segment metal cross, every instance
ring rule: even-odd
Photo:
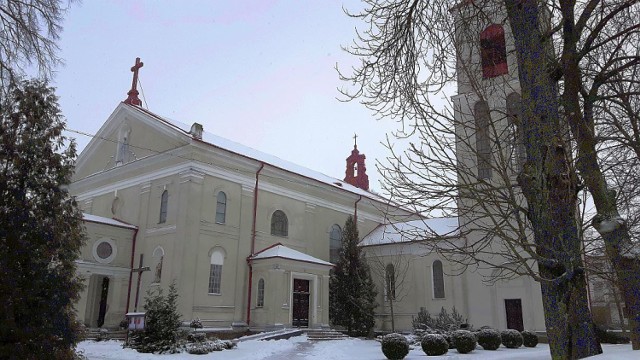
[[[138,277],[137,284],[135,301],[134,306],[134,312],[137,312],[137,308],[138,304],[140,287],[141,283],[141,276],[144,271],[150,271],[150,270],[149,266],[143,267],[143,254],[140,254],[139,266],[137,269],[133,269],[130,271],[134,272],[138,272]]]
[[[357,135],[358,134],[354,133],[354,138],[353,136],[354,140],[354,146],[357,146]]]

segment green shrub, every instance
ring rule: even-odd
[[[190,328],[197,329],[203,328],[203,326],[200,319],[198,318],[194,318],[190,323]]]
[[[409,346],[408,342],[404,336],[400,334],[393,333],[387,335],[383,337],[381,342],[382,350],[383,354],[390,360],[400,360],[405,358],[409,351]]]
[[[195,343],[199,342],[203,342],[207,340],[207,337],[205,333],[199,332],[192,332],[194,333],[189,333],[187,336],[187,340],[190,342],[195,342]]]
[[[501,332],[502,343],[505,347],[510,348],[518,348],[522,346],[523,342],[523,338],[518,330],[508,329]]]
[[[476,340],[475,335],[471,332],[467,330],[457,330],[452,332],[451,336],[453,340],[455,347],[459,353],[465,354],[473,351],[476,347]]]
[[[180,333],[179,328],[181,323],[180,316],[177,312],[177,303],[178,295],[175,287],[175,283],[171,283],[167,296],[163,295],[162,289],[158,289],[154,292],[148,291],[144,306],[146,312],[145,319],[145,328],[136,335],[132,347],[140,352],[147,353],[174,353],[178,352]]]
[[[501,338],[500,333],[498,330],[490,328],[484,328],[476,332],[476,335],[478,343],[484,350],[496,350],[500,347],[501,343]]]
[[[526,347],[536,347],[539,341],[538,338],[537,334],[531,331],[525,330],[521,332],[521,333],[523,340],[523,345]]]
[[[443,335],[437,334],[427,334],[422,338],[421,342],[421,346],[424,352],[429,356],[436,356],[443,355],[447,353],[449,348],[449,343]]]
[[[459,314],[454,306],[450,314],[443,306],[438,316],[432,317],[426,309],[422,308],[417,315],[417,316],[413,318],[412,323],[414,329],[449,331],[457,330],[463,328],[469,328],[467,321],[460,313]]]

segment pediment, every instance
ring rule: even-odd
[[[112,113],[78,157],[76,164],[75,181],[97,173],[147,157],[186,145],[191,142],[191,137],[156,115],[135,106],[120,103]]]

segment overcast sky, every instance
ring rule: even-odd
[[[67,15],[61,40],[61,56],[67,65],[59,69],[55,83],[69,129],[95,134],[130,88],[132,76],[130,69],[139,56],[145,65],[140,71],[144,106],[155,113],[189,124],[199,121],[207,131],[337,178],[344,179],[345,161],[353,146],[353,133],[358,132],[358,149],[367,155],[367,170],[372,190],[380,190],[374,161],[388,155],[380,143],[396,124],[391,120],[379,121],[363,106],[356,102],[340,103],[337,88],[342,86],[334,66],[347,69],[357,60],[339,48],[353,40],[358,21],[344,15],[342,6],[355,11],[361,6],[360,1],[271,1],[265,0],[243,1],[164,1],[86,0],[81,4],[73,5]],[[76,137],[81,149],[89,142],[89,137],[71,134]]]

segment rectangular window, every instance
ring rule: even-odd
[[[222,265],[214,264],[210,264],[210,272],[209,287],[208,292],[211,294],[221,294],[221,281],[222,269]]]

